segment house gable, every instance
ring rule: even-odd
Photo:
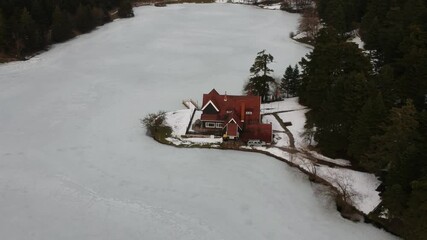
[[[241,131],[242,129],[242,127],[238,124],[240,123],[236,123],[238,122],[233,118],[231,118],[225,125],[224,127],[226,127],[231,124],[233,124],[237,125],[237,126]]]
[[[202,109],[203,113],[206,114],[214,114],[218,112],[219,112],[219,110],[211,100],[209,100]]]

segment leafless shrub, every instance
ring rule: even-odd
[[[320,29],[320,20],[317,13],[316,9],[312,8],[305,8],[300,19],[298,28],[299,32],[305,33],[306,37],[311,40],[314,40],[317,34]]]

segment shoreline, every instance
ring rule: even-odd
[[[138,0],[133,2],[134,9],[135,8],[147,6],[166,7],[171,4],[212,4],[216,3],[227,4],[237,4],[253,6],[263,9],[268,10],[281,10],[279,9],[272,9],[264,8],[262,5],[256,4],[232,2],[228,3],[229,2],[218,2],[215,0],[176,0],[154,1],[150,1]],[[116,10],[110,12],[111,21],[97,27],[91,31],[83,34],[78,34],[64,42],[59,43],[49,44],[46,48],[22,57],[18,58],[12,55],[8,55],[0,52],[0,66],[8,63],[19,62],[24,62],[29,60],[39,55],[51,50],[52,46],[59,44],[65,43],[73,40],[77,37],[81,35],[89,34],[95,31],[99,28],[103,26],[111,23],[118,19]],[[159,3],[165,4],[160,6],[155,5]],[[280,11],[285,11],[284,9]]]

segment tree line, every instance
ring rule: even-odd
[[[311,109],[307,114],[306,131],[312,134],[319,150],[329,156],[352,159],[353,164],[376,174],[382,178],[384,185],[382,191],[382,209],[378,209],[377,216],[381,211],[386,217],[381,220],[388,225],[392,231],[408,239],[427,239],[427,7],[427,0],[374,0],[370,1],[318,0],[316,9],[324,27],[320,29],[315,38],[313,51],[300,61],[301,71],[301,83],[298,88],[299,101]],[[348,41],[349,32],[359,29],[361,37],[365,44],[365,51],[360,50],[357,45]]]
[[[113,17],[110,13],[116,9],[118,17],[133,17],[133,12],[130,0],[18,0],[2,0],[0,3],[0,59],[3,58],[19,59],[44,49],[51,44],[65,41],[79,34],[86,33],[92,30],[96,27],[111,21]]]

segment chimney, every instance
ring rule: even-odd
[[[225,103],[227,100],[227,92],[225,92],[224,99]]]

